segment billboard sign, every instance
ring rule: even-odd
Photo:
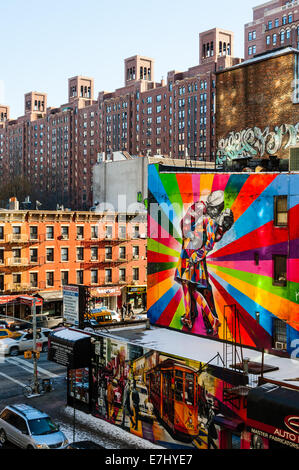
[[[63,286],[63,315],[64,321],[68,324],[78,326],[79,324],[79,286],[65,285],[67,286]]]

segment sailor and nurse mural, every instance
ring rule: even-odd
[[[151,323],[209,337],[241,341],[244,345],[268,349],[273,348],[275,320],[281,320],[286,327],[287,348],[290,353],[296,346],[296,341],[299,337],[299,264],[298,260],[299,244],[299,174],[251,173],[228,174],[224,173],[179,172],[156,165],[149,165],[148,208],[148,313]],[[278,226],[275,220],[275,201],[279,195],[287,198],[287,224]],[[284,284],[275,282],[274,260],[276,256],[285,259],[285,267],[280,274],[285,280]],[[234,313],[237,309],[239,320],[238,338],[234,338]]]

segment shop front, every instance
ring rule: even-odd
[[[105,306],[109,309],[117,311],[118,308],[121,308],[123,301],[123,297],[122,293],[123,287],[121,286],[113,286],[109,287],[101,287],[91,288],[90,291],[91,307],[93,308]]]
[[[248,395],[247,424],[250,434],[250,449],[273,449],[277,448],[286,449],[299,449],[299,395],[298,390],[277,385],[272,383],[268,383],[251,390]]]
[[[133,309],[139,309],[146,310],[146,298],[147,286],[145,285],[129,285],[131,286],[127,286],[127,303],[131,303]]]

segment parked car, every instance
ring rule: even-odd
[[[33,335],[32,331],[28,330],[28,331],[19,332],[17,337],[8,337],[0,342],[0,354],[3,355],[17,356],[21,352],[33,349]],[[50,329],[43,329],[36,334],[36,339],[38,343],[42,343],[42,352],[46,352],[48,348],[48,336],[51,331]]]
[[[20,334],[19,332],[14,332],[7,328],[0,328],[0,339],[3,340],[7,338],[16,338],[21,335]]]
[[[37,327],[49,328],[52,329],[58,327],[63,326],[64,321],[63,317],[59,316],[53,316],[48,314],[50,313],[41,313],[36,315],[36,321]],[[24,319],[28,321],[32,324],[33,318],[33,317],[34,316],[30,315]]]
[[[59,430],[59,426],[55,424],[47,414],[26,404],[13,404],[5,407],[0,414],[0,442],[2,446],[7,440],[20,447],[26,449],[63,449],[68,445],[68,441],[65,435]]]
[[[18,320],[11,322],[9,325],[9,329],[12,331],[18,331],[27,329],[31,327],[32,327],[31,323],[27,322],[23,320]]]
[[[68,444],[66,448],[67,449],[105,449],[105,447],[94,442],[89,440],[82,440],[84,441],[79,441],[71,443]]]

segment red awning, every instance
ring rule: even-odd
[[[33,304],[33,300],[37,301],[36,302],[36,306],[41,306],[43,303],[42,299],[25,295],[22,296],[18,295],[11,295],[7,296],[0,296],[0,305],[8,305],[14,303],[21,303],[32,306]]]

